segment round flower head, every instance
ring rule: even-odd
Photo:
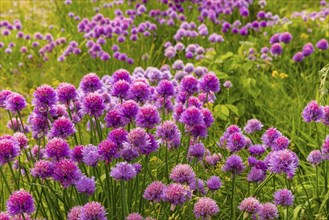
[[[225,146],[227,142],[229,137],[233,134],[236,133],[240,133],[241,131],[241,130],[238,126],[234,125],[230,125],[226,130],[220,139],[220,144],[223,146]]]
[[[51,86],[47,85],[42,85],[35,90],[34,95],[33,103],[37,108],[41,112],[45,112],[49,108],[55,104],[56,104],[57,100],[57,96],[56,92]]]
[[[272,127],[265,131],[266,132],[262,135],[261,139],[264,145],[272,147],[275,140],[276,139],[281,136],[282,136],[281,132],[280,132],[275,128]]]
[[[137,149],[133,147],[128,143],[124,143],[123,146],[123,147],[120,151],[120,153],[119,151],[121,157],[125,160],[129,162],[133,160],[139,156],[139,153]]]
[[[89,196],[90,196],[95,193],[96,187],[96,183],[94,179],[94,177],[90,178],[86,177],[87,176],[82,176],[75,184],[76,188],[79,193],[84,193]]]
[[[136,81],[131,85],[129,95],[130,93],[130,98],[136,101],[137,102],[142,102],[142,103],[148,100],[151,95],[149,86],[147,83],[139,81]]]
[[[155,125],[159,123],[161,119],[160,118],[159,113],[155,107],[151,105],[145,105],[139,109],[139,111],[136,117],[136,125],[141,127],[144,128],[152,129]]]
[[[161,138],[162,141],[165,142],[167,141],[168,142],[175,138],[180,138],[181,135],[179,130],[178,127],[175,122],[171,121],[164,121],[163,123],[158,126],[157,125],[157,129],[156,133],[157,137]]]
[[[328,126],[329,124],[329,106],[323,106],[323,111],[324,113],[321,121],[322,121],[323,124]]]
[[[181,84],[181,89],[182,91],[188,93],[186,94],[192,95],[197,92],[199,91],[199,83],[197,79],[192,76],[185,76],[182,80],[180,86]]]
[[[50,158],[54,159],[58,161],[63,158],[68,157],[69,157],[70,153],[70,148],[68,144],[64,139],[59,138],[55,138],[48,141],[48,142],[45,147],[47,157]]]
[[[242,212],[245,212],[250,214],[254,214],[258,212],[260,210],[261,206],[260,202],[255,198],[253,197],[248,197],[243,200],[238,207]]]
[[[52,176],[55,181],[59,181],[62,185],[65,189],[66,188],[75,183],[81,176],[81,172],[77,166],[73,161],[66,159],[64,159],[55,164],[54,171]]]
[[[9,214],[8,214],[5,212],[0,212],[0,220],[10,220],[10,218]]]
[[[120,80],[116,82],[113,84],[111,95],[119,98],[122,99],[126,99],[128,98],[130,85],[127,81],[123,80]]]
[[[228,80],[224,82],[223,85],[224,87],[228,89],[232,87],[232,82]]]
[[[198,143],[191,145],[188,150],[188,156],[190,157],[194,157],[198,159],[199,160],[201,160],[203,157],[205,153],[205,148],[203,144],[204,143]]]
[[[82,208],[81,206],[76,206],[72,208],[68,214],[67,219],[68,220],[79,220],[79,218]]]
[[[255,144],[257,145],[253,145],[249,147],[249,151],[250,155],[255,156],[260,156],[264,154],[266,150],[266,147],[265,146],[260,144]]]
[[[182,113],[180,120],[180,121],[188,126],[192,127],[195,126],[200,125],[204,125],[203,116],[201,111],[197,108],[193,106],[188,108]]]
[[[210,110],[206,108],[202,108],[201,110],[202,116],[203,114],[203,119],[205,126],[209,128],[215,120],[213,116],[211,111]]]
[[[82,207],[80,215],[78,219],[81,220],[107,220],[106,215],[106,211],[105,209],[100,203],[92,201],[93,202],[89,202]]]
[[[307,161],[313,165],[319,165],[322,160],[324,159],[323,155],[322,155],[320,150],[314,150],[312,151],[311,151],[307,158]]]
[[[112,78],[112,83],[114,83],[120,80],[124,80],[130,83],[131,81],[130,73],[126,70],[124,69],[120,69],[116,71],[112,74],[111,80]]]
[[[279,43],[275,43],[271,46],[270,51],[272,54],[273,55],[281,55],[282,51],[282,47]]]
[[[99,77],[94,73],[90,73],[86,75],[82,78],[82,79],[80,83],[80,87],[83,92],[86,93],[91,93],[96,91],[102,88],[103,85]]]
[[[100,117],[103,113],[105,109],[104,101],[101,95],[100,95],[96,93],[89,93],[83,100],[82,104],[82,108],[85,114],[96,117]]]
[[[237,152],[241,150],[242,148],[246,146],[246,142],[247,142],[246,138],[243,134],[239,133],[232,133],[234,134],[230,135],[227,141],[226,145],[230,152]]]
[[[84,146],[80,145],[77,146],[76,146],[71,150],[71,154],[70,156],[71,160],[73,160],[75,162],[79,163],[83,161],[83,157],[82,153]]]
[[[12,193],[6,203],[7,210],[10,215],[12,216],[17,215],[28,214],[32,214],[35,210],[34,200],[31,194],[27,192],[24,190],[20,190]]]
[[[17,93],[11,93],[11,94],[7,96],[5,103],[5,108],[13,113],[15,113],[22,110],[26,107],[26,102],[25,98],[21,95]]]
[[[122,180],[127,181],[133,179],[136,175],[137,174],[135,168],[130,164],[126,162],[121,162],[117,164],[116,165],[116,166],[112,168],[110,173],[111,177],[112,177],[117,180]]]
[[[127,142],[127,137],[128,133],[125,129],[121,128],[116,128],[118,129],[113,129],[113,130],[109,132],[108,136],[108,140],[110,140],[115,143],[120,147],[122,147],[122,143]]]
[[[132,129],[128,135],[128,141],[131,146],[135,148],[139,148],[145,145],[149,145],[150,143],[149,136],[145,129],[137,127],[137,128]]]
[[[168,97],[174,95],[175,89],[173,83],[168,80],[161,80],[156,88],[157,93],[161,96],[164,97]]]
[[[237,155],[230,155],[232,156],[228,157],[225,164],[222,168],[223,171],[226,172],[231,172],[233,174],[240,174],[245,168],[245,167],[241,158]]]
[[[298,168],[299,163],[297,155],[293,152],[287,149],[284,150],[274,151],[269,154],[268,155],[265,159],[265,161],[267,164],[270,172],[279,174],[284,173],[286,174],[288,179],[292,179],[294,177],[296,169]]]
[[[12,94],[12,92],[8,90],[1,90],[0,93],[0,108],[5,108],[5,102],[8,96]]]
[[[291,191],[287,189],[283,189],[276,191],[274,194],[274,204],[278,206],[278,205],[285,206],[292,206],[294,201],[294,197]]]
[[[107,128],[113,128],[124,127],[127,123],[127,121],[123,119],[123,118],[120,113],[118,109],[113,109],[109,111],[106,114],[105,118],[104,118],[106,125]]]
[[[123,116],[124,120],[129,122],[135,119],[136,116],[139,110],[139,106],[138,105],[135,101],[131,100],[129,100],[121,104],[119,111],[122,118]]]
[[[254,182],[259,183],[265,180],[266,176],[266,172],[264,170],[260,169],[259,169],[256,167],[257,165],[253,167],[252,167],[247,177],[248,182]]]
[[[146,145],[141,145],[139,148],[139,152],[142,154],[147,155],[155,151],[159,148],[159,146],[158,142],[153,135],[149,134],[148,133],[150,143]]]
[[[57,94],[59,102],[63,103],[64,104],[69,104],[70,101],[74,101],[77,97],[77,92],[75,86],[69,83],[61,83],[57,88]]]
[[[3,165],[9,162],[14,160],[14,158],[20,154],[20,149],[19,144],[16,140],[12,139],[1,139],[0,137],[0,165]]]
[[[210,190],[215,191],[221,188],[222,184],[222,183],[219,177],[215,176],[210,177],[207,181],[207,186]]]
[[[285,33],[281,33],[279,37],[279,41],[284,43],[287,44],[292,40],[293,36],[288,32],[283,32]]]
[[[166,201],[167,201],[173,205],[178,205],[182,204],[191,198],[191,192],[188,186],[186,186],[176,183],[172,183],[163,189],[163,200]]]
[[[49,135],[49,137],[57,137],[65,139],[71,135],[76,132],[74,125],[69,118],[61,117],[59,118],[53,122]]]
[[[195,217],[198,218],[208,219],[210,217],[215,215],[219,212],[219,208],[215,201],[209,198],[205,197],[198,199],[198,202],[195,203],[193,212],[194,212]]]
[[[194,193],[198,192],[203,195],[207,194],[206,193],[204,185],[204,181],[198,178],[194,181],[192,181],[192,182],[189,186],[192,191],[194,191]]]
[[[290,143],[290,141],[287,137],[283,136],[280,136],[274,140],[272,146],[271,146],[273,150],[282,150],[287,148]]]
[[[317,101],[312,100],[306,107],[305,107],[302,113],[302,116],[305,122],[309,123],[309,122],[313,121],[317,122],[323,118],[324,112],[322,107],[318,105]]]
[[[215,93],[220,91],[220,84],[219,80],[215,74],[211,72],[208,73],[204,75],[203,76],[200,81],[200,86],[201,90],[205,92],[205,93],[209,93],[211,91]]]
[[[162,182],[158,181],[153,181],[145,190],[143,196],[145,199],[154,202],[160,202],[162,200],[162,196],[164,188],[166,187]]]
[[[170,174],[170,178],[174,181],[178,183],[184,183],[189,185],[193,181],[195,181],[196,176],[193,170],[190,165],[186,164],[177,164],[172,170]]]
[[[31,170],[31,175],[35,177],[39,177],[40,178],[45,179],[49,177],[53,174],[54,166],[55,165],[51,162],[44,160],[40,160],[34,163],[34,167]]]
[[[118,152],[118,148],[117,144],[109,140],[103,140],[98,146],[98,153],[106,163],[110,163],[115,157],[117,157]]]
[[[138,213],[132,213],[128,215],[125,219],[126,220],[143,220],[144,218]]]
[[[323,153],[324,159],[328,160],[329,158],[329,135],[327,135],[325,140],[324,141],[322,145],[321,151],[322,155]]]
[[[262,129],[263,125],[259,120],[255,119],[251,119],[249,120],[248,120],[243,130],[244,130],[245,133],[250,134],[256,132],[254,131],[258,131]]]
[[[261,205],[259,211],[258,210],[258,215],[260,220],[269,220],[278,218],[278,212],[277,208],[274,204],[270,203],[266,203]]]
[[[85,162],[87,166],[96,166],[101,156],[100,155],[96,146],[89,144],[88,145],[84,147],[82,151],[83,161]]]
[[[322,39],[318,41],[316,45],[317,48],[321,50],[325,50],[328,49],[329,45],[327,40],[326,39]]]
[[[304,56],[302,52],[299,52],[295,53],[295,54],[292,59],[294,60],[292,61],[298,62],[296,63],[303,61],[304,60]]]

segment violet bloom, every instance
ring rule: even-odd
[[[266,176],[266,171],[262,170],[264,169],[259,169],[256,167],[257,165],[253,167],[252,167],[247,177],[248,182],[254,182],[259,183],[265,180]]]
[[[320,121],[324,114],[323,108],[322,107],[318,105],[317,101],[313,100],[305,107],[302,113],[302,116],[305,122],[309,123],[309,122],[313,121],[317,122]]]
[[[308,43],[304,45],[302,51],[302,55],[303,53],[304,57],[310,56],[314,51],[314,47],[312,43]]]
[[[9,96],[10,94],[11,96],[12,92],[8,90],[1,90],[0,93],[0,108],[5,108],[5,102],[6,100]]]
[[[192,95],[197,92],[199,91],[199,84],[197,79],[192,76],[187,76],[183,78],[181,82],[181,89],[182,91],[188,93],[186,94]],[[208,89],[210,88],[205,88]],[[218,88],[213,88],[216,89]]]
[[[174,86],[172,82],[168,80],[161,80],[156,88],[157,93],[161,96],[164,97],[168,97],[174,95],[175,90]]]
[[[230,155],[232,156],[228,157],[225,164],[222,168],[223,171],[226,172],[230,172],[235,175],[236,174],[240,174],[245,168],[245,167],[241,158],[237,155]]]
[[[322,109],[323,107],[323,111],[324,113],[321,121],[324,125],[329,126],[329,106],[323,106]]]
[[[77,166],[73,161],[66,159],[64,159],[55,164],[54,171],[52,176],[54,180],[60,182],[63,187],[66,188],[75,183],[81,176],[81,172]]]
[[[165,188],[166,187],[162,182],[158,181],[154,181],[148,186],[147,187],[144,192],[143,197],[144,198],[147,200],[154,202],[161,202],[163,197],[163,191]]]
[[[249,120],[248,120],[243,130],[244,130],[245,133],[250,134],[255,133],[253,132],[258,131],[262,129],[263,125],[259,120],[255,119],[251,119]]]
[[[31,175],[35,177],[39,177],[40,178],[45,179],[52,176],[54,169],[54,164],[52,162],[44,160],[40,160],[34,163],[34,167],[31,170]]]
[[[264,133],[261,138],[262,141],[264,145],[269,146],[273,146],[273,144],[275,140],[276,139],[281,136],[282,136],[281,132],[280,132],[275,128],[272,127],[270,128],[264,132]]]
[[[317,48],[321,50],[327,50],[329,46],[328,41],[326,39],[322,39],[318,41],[316,45]]]
[[[136,125],[141,127],[144,128],[150,129],[154,128],[156,124],[158,124],[161,120],[159,114],[159,113],[155,107],[151,105],[145,105],[139,109],[139,111],[136,117]]]
[[[130,73],[126,70],[124,69],[120,69],[118,70],[117,70],[113,73],[111,77],[112,83],[114,83],[120,80],[124,80],[130,83],[131,81]]]
[[[96,187],[96,183],[94,179],[94,177],[90,178],[86,177],[87,176],[82,176],[75,184],[75,186],[78,192],[80,193],[84,193],[89,196],[90,196],[95,193]]]
[[[297,52],[293,57],[292,59],[296,62],[298,62],[296,63],[300,62],[304,60],[304,56],[302,52]]]
[[[28,140],[24,133],[19,132],[15,132],[17,133],[14,133],[13,137],[18,143],[21,150],[26,148],[28,144]]]
[[[215,176],[210,177],[207,181],[207,187],[210,189],[208,190],[215,191],[221,188],[222,184],[222,183],[219,177]]]
[[[58,138],[54,138],[50,140],[49,140],[45,147],[47,157],[58,161],[66,157],[69,157],[70,153],[70,149],[69,145],[64,139]]]
[[[168,202],[175,206],[176,205],[180,205],[187,201],[191,199],[191,192],[188,186],[186,186],[176,183],[172,183],[163,189],[163,200]]]
[[[253,145],[249,147],[249,151],[250,155],[255,156],[259,156],[263,155],[266,150],[266,147],[264,145],[256,144],[258,145]]]
[[[84,93],[91,93],[96,91],[102,88],[103,85],[99,77],[94,73],[90,73],[86,75],[82,78],[82,79],[80,83],[80,87]]]
[[[195,126],[200,125],[204,125],[203,116],[200,110],[197,108],[193,106],[192,107],[188,107],[182,114],[180,120],[180,121],[188,126],[192,127]]]
[[[123,119],[119,111],[120,110],[114,109],[111,110],[106,113],[106,115],[104,119],[106,124],[107,129],[108,128],[113,128],[124,127],[127,123],[127,121],[123,120]]]
[[[127,99],[129,94],[130,83],[124,80],[119,80],[113,84],[111,95],[112,93],[112,97],[113,96],[117,97],[121,99]]]
[[[47,85],[42,85],[36,89],[34,93],[33,104],[37,107],[40,112],[44,112],[46,111],[57,102],[57,96],[56,92],[51,86]]]
[[[122,118],[126,121],[130,122],[134,120],[139,110],[139,106],[138,105],[135,101],[131,100],[129,100],[121,104],[119,111]]]
[[[322,155],[320,150],[315,150],[311,151],[307,158],[307,161],[313,165],[319,165],[324,158],[323,155]]]
[[[34,200],[31,194],[27,192],[24,190],[20,190],[12,193],[6,203],[7,210],[10,215],[12,216],[26,214],[32,214],[35,210]]]
[[[143,220],[144,219],[139,213],[135,212],[136,213],[131,213],[124,219],[127,220]]]
[[[203,195],[207,194],[206,193],[204,185],[204,181],[198,178],[196,180],[192,182],[189,186],[192,192],[193,190],[194,192],[194,193],[198,192]]]
[[[82,106],[83,112],[91,116],[96,117],[100,117],[103,113],[105,109],[104,101],[101,95],[100,95],[96,93],[90,93],[83,99]]]
[[[261,205],[259,201],[259,200],[253,197],[248,197],[243,200],[238,207],[242,212],[245,212],[251,214],[255,214],[260,211]]]
[[[200,81],[200,89],[206,93],[212,92],[211,91],[215,93],[220,91],[220,83],[218,78],[214,73],[210,72],[204,75],[203,75]],[[183,80],[182,83],[184,80],[183,78]]]
[[[226,146],[230,151],[231,152],[237,152],[239,151],[246,146],[247,141],[245,136],[243,134],[239,133],[233,133],[233,134],[229,136],[227,141]]]
[[[291,191],[287,189],[283,189],[276,191],[274,194],[274,203],[276,206],[280,205],[285,207],[288,206],[292,206],[294,201],[294,197]]]
[[[228,89],[232,87],[232,85],[231,81],[228,80],[224,82],[223,85],[224,87]]]
[[[96,166],[101,156],[100,155],[96,146],[89,144],[83,148],[82,153],[83,158],[83,162],[85,162],[87,166]]]
[[[71,150],[71,152],[70,159],[74,161],[75,162],[79,163],[83,161],[83,157],[82,153],[84,146],[80,145],[76,146]]]
[[[72,135],[72,134],[76,132],[74,125],[69,118],[62,117],[60,118],[59,118],[53,122],[49,135],[49,137],[57,137],[65,139]]]
[[[110,163],[113,159],[117,157],[118,152],[118,148],[117,144],[109,140],[103,140],[98,146],[98,153],[106,163]]]
[[[261,205],[259,211],[258,210],[258,215],[260,220],[267,220],[274,219],[278,218],[278,210],[276,206],[274,204],[270,203],[266,203]]]
[[[130,164],[126,162],[119,162],[121,163],[117,163],[116,166],[111,169],[110,176],[119,181],[121,180],[128,181],[134,178],[136,175],[137,174],[135,168]]]
[[[281,55],[282,51],[282,47],[279,43],[275,43],[271,46],[270,51],[272,54],[273,55]]]
[[[274,151],[268,154],[266,158],[265,157],[265,162],[267,163],[269,171],[273,173],[279,174],[284,173],[286,174],[288,179],[292,179],[294,177],[296,169],[298,168],[299,162],[297,155],[293,152],[287,149],[284,150]]]
[[[272,145],[271,146],[273,150],[282,150],[288,148],[289,144],[290,144],[290,140],[286,137],[284,136],[280,136],[274,140]]]
[[[20,148],[18,142],[13,139],[1,139],[0,137],[0,165],[3,165],[9,162],[14,160],[14,158],[18,156],[20,153]]]
[[[164,142],[169,142],[174,139],[177,138],[181,139],[180,138],[181,136],[180,131],[178,128],[178,127],[175,122],[171,121],[164,121],[163,123],[158,126],[157,127],[156,135]]]
[[[208,219],[212,217],[210,216],[214,216],[219,212],[219,208],[218,206],[214,200],[206,197],[204,197],[197,200],[199,201],[195,203],[193,212],[195,217],[198,218]]]
[[[286,44],[287,44],[292,40],[293,36],[288,32],[283,32],[285,33],[281,33],[279,37],[280,42],[282,42]]]
[[[61,83],[57,88],[57,90],[56,90],[59,102],[63,103],[64,104],[68,104],[71,102],[69,101],[74,101],[77,97],[77,92],[75,86],[69,83]]]
[[[205,153],[205,148],[203,144],[204,143],[197,143],[192,145],[191,145],[188,150],[188,156],[190,157],[194,157],[198,160],[202,160],[203,157]]]
[[[127,137],[128,133],[125,129],[121,128],[116,128],[118,129],[113,129],[113,130],[109,132],[108,136],[108,140],[110,140],[117,144],[120,147],[122,147],[122,143],[127,142]]]
[[[328,160],[329,158],[329,135],[327,135],[325,140],[324,141],[322,145],[321,151],[324,157],[324,159]]]
[[[136,81],[131,85],[129,94],[130,98],[136,101],[137,102],[142,102],[142,103],[148,100],[151,94],[150,93],[150,87],[147,83],[138,81]]]
[[[85,220],[89,220],[93,219],[100,220],[107,220],[106,214],[106,210],[105,209],[100,203],[92,201],[93,202],[89,202],[82,207],[80,215],[78,219]]]
[[[0,220],[10,220],[10,215],[8,213],[4,212],[0,212]]]
[[[72,208],[69,212],[67,216],[67,220],[79,220],[79,218],[82,208],[81,206],[76,206]]]
[[[188,185],[191,184],[192,181],[195,181],[196,176],[193,170],[190,165],[186,164],[177,164],[172,170],[170,174],[170,178],[174,181],[178,183],[184,183]]]
[[[6,97],[5,104],[5,108],[13,113],[17,113],[19,111],[23,110],[26,106],[27,104],[25,98],[21,95],[17,93],[12,93]]]

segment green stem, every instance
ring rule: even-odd
[[[24,126],[21,114],[18,110],[17,112],[21,123],[22,129],[21,127],[22,131],[20,132],[24,133]]]
[[[169,175],[168,160],[168,144],[166,140],[165,149],[165,157],[166,171],[166,178],[168,184],[169,182]]]
[[[235,220],[236,219],[235,204],[235,197],[234,199],[235,193],[235,179],[236,177],[234,173],[232,175],[232,191],[231,206],[231,220]]]
[[[121,180],[120,182],[121,194],[122,199],[121,197],[122,203],[122,212],[123,218],[122,218],[123,220],[126,216],[125,207],[126,207],[125,203],[125,199],[124,186],[124,181]]]
[[[2,167],[1,165],[0,168],[0,172],[2,179],[6,186],[9,193],[10,194],[12,194],[12,192],[7,181],[7,179],[3,172]]]

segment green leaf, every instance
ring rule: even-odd
[[[237,115],[239,115],[239,109],[235,106],[230,104],[226,104],[226,105],[231,111]]]

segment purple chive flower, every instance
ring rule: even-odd
[[[188,126],[193,127],[193,126],[202,125],[204,124],[203,117],[203,116],[200,110],[197,108],[193,106],[192,107],[188,107],[182,114],[180,120],[180,121]]]
[[[136,175],[137,174],[135,168],[130,164],[126,162],[121,162],[117,164],[116,165],[116,166],[111,169],[110,176],[119,181],[121,180],[128,181],[134,178]]]
[[[195,181],[196,176],[193,170],[190,165],[186,164],[177,164],[172,170],[170,174],[170,178],[174,181],[178,183],[185,183],[189,185],[192,181]]]
[[[232,87],[232,85],[231,81],[228,80],[224,82],[223,85],[224,87],[228,89]]]
[[[84,193],[89,196],[90,196],[95,193],[96,187],[96,183],[94,179],[94,177],[90,178],[86,177],[87,176],[82,176],[75,184],[75,186],[78,192],[80,193]]]
[[[58,138],[54,138],[49,141],[48,142],[45,147],[47,157],[58,161],[63,158],[68,157],[69,157],[70,153],[70,149],[69,145],[64,139]]]
[[[134,148],[130,145],[126,143],[124,143],[122,149],[120,151],[120,156],[125,160],[129,162],[133,160],[139,156],[139,154],[137,150],[137,149]]]
[[[81,206],[76,206],[72,208],[68,214],[67,219],[68,220],[79,220],[79,218],[82,208]]]
[[[280,136],[274,140],[272,146],[271,146],[273,150],[282,150],[288,148],[289,143],[290,145],[290,140],[286,137],[284,136]]]
[[[303,53],[304,57],[310,56],[314,51],[314,47],[312,43],[308,43],[304,45],[302,51],[302,55]]]
[[[20,149],[24,149],[26,148],[28,144],[28,140],[24,133],[19,132],[15,132],[17,133],[14,133],[13,138],[18,142]]]
[[[121,99],[127,99],[129,94],[130,83],[124,80],[119,80],[113,84],[111,95],[112,93],[112,97],[113,96],[117,97]]]
[[[100,95],[96,93],[89,93],[83,100],[82,104],[82,108],[85,113],[91,116],[98,117],[100,117],[103,113],[105,109],[104,101],[101,95]]]
[[[151,129],[155,127],[155,125],[159,123],[161,119],[160,118],[159,113],[155,107],[151,105],[145,105],[139,109],[139,111],[136,117],[136,125],[141,127]]]
[[[158,181],[154,181],[146,188],[144,192],[143,197],[144,198],[147,200],[154,202],[161,202],[161,201],[163,197],[163,191],[165,188],[166,187],[162,182]]]
[[[1,139],[0,137],[0,165],[3,165],[9,162],[14,160],[14,158],[20,154],[20,148],[18,142],[13,139]]]
[[[183,78],[181,82],[181,89],[182,91],[188,93],[186,94],[193,95],[195,93],[199,91],[199,84],[197,79],[192,76],[187,76]]]
[[[137,213],[131,213],[124,219],[127,220],[143,220],[144,219],[140,214],[136,212]]]
[[[215,176],[210,177],[207,181],[207,186],[209,189],[210,190],[215,191],[221,188],[222,184],[222,183],[219,177]]]
[[[27,192],[24,190],[20,190],[12,193],[6,203],[8,213],[12,216],[17,215],[28,214],[32,214],[35,210],[34,200],[31,194]]]
[[[304,60],[304,56],[302,52],[297,52],[293,57],[292,59],[296,62],[300,62]]]
[[[99,77],[94,73],[90,73],[86,75],[82,78],[82,79],[80,83],[80,87],[84,93],[91,93],[96,91],[102,88],[103,85]]]
[[[245,168],[245,167],[241,158],[237,155],[230,155],[232,156],[228,157],[225,164],[222,168],[223,171],[226,172],[231,172],[233,174],[240,174]]]
[[[260,211],[261,205],[260,203],[256,198],[252,197],[248,197],[243,200],[238,207],[242,212],[245,212],[251,214],[255,214]]]
[[[82,153],[83,158],[83,162],[85,162],[87,166],[96,166],[101,156],[100,155],[96,146],[89,144],[83,148]]]
[[[284,43],[287,44],[292,40],[293,36],[288,32],[283,32],[285,33],[281,33],[279,37],[279,41]]]
[[[274,194],[274,203],[277,207],[278,205],[285,206],[292,206],[294,201],[294,197],[291,191],[287,189],[283,189],[276,191]]]
[[[305,122],[309,123],[309,122],[313,121],[317,122],[320,121],[324,114],[323,108],[322,107],[318,105],[317,101],[314,100],[309,103],[308,104],[304,109],[302,113],[302,116]]]
[[[275,151],[273,151],[266,156],[265,161],[267,164],[270,172],[278,174],[284,173],[286,174],[288,179],[292,179],[294,177],[296,169],[298,168],[299,162],[297,155],[293,152],[287,149],[283,150]]]
[[[186,186],[176,183],[172,183],[163,189],[163,200],[166,201],[167,201],[173,205],[178,205],[182,204],[191,198],[191,192],[188,186]]]
[[[327,50],[329,46],[328,41],[326,39],[322,39],[318,41],[316,45],[317,48],[321,50]]]
[[[135,101],[131,100],[129,100],[121,104],[119,111],[121,116],[123,117],[125,121],[129,121],[130,122],[135,119],[136,116],[139,110],[139,106],[138,105]]]
[[[105,209],[100,203],[92,201],[93,202],[89,202],[82,207],[80,215],[78,219],[85,220],[92,220],[90,219],[99,220],[107,220],[106,215],[106,211]]]
[[[169,142],[174,139],[177,138],[179,138],[180,140],[181,135],[177,125],[172,121],[164,121],[163,123],[158,126],[157,127],[156,135],[164,142]]]
[[[40,160],[34,163],[34,167],[31,170],[31,175],[35,177],[39,177],[40,178],[45,179],[52,176],[54,169],[54,164],[52,162],[44,160]]]
[[[323,113],[324,111],[323,115],[322,120],[321,120],[323,124],[328,126],[329,124],[329,106],[324,106],[322,107],[323,109]]]
[[[189,186],[191,190],[195,192],[199,192],[200,194],[205,195],[206,193],[204,185],[204,181],[198,178],[196,180],[192,182]]]
[[[226,146],[226,143],[229,137],[230,136],[235,133],[240,133],[241,131],[241,130],[238,126],[234,125],[230,125],[226,130],[223,135],[220,139],[220,144],[224,146],[225,144]]]
[[[260,220],[267,220],[274,219],[278,218],[278,210],[276,206],[274,204],[270,203],[266,203],[261,205],[259,211],[258,210],[258,215]]]
[[[70,101],[74,101],[77,97],[77,91],[74,85],[73,85],[69,83],[61,83],[57,88],[57,94],[59,102],[63,103],[64,104],[69,104]]]
[[[281,55],[282,51],[282,47],[279,43],[275,43],[271,46],[270,51],[272,54],[273,55]]]
[[[209,198],[205,197],[198,199],[198,202],[195,203],[193,212],[195,217],[198,218],[208,219],[215,215],[219,212],[219,208],[215,201]]]
[[[205,154],[205,148],[203,144],[204,143],[197,143],[192,145],[191,145],[188,150],[188,156],[190,157],[194,157],[199,160],[203,160],[202,159]]]
[[[327,135],[325,140],[324,141],[322,145],[321,151],[324,156],[324,157],[327,161],[329,157],[329,135]]]
[[[54,180],[60,182],[64,188],[66,188],[75,183],[81,176],[81,172],[77,166],[73,161],[66,159],[64,159],[55,164],[54,171],[52,176]]]
[[[120,147],[122,147],[122,143],[125,142],[127,142],[127,138],[128,132],[122,128],[116,128],[118,129],[113,129],[113,130],[109,132],[108,136],[108,140],[110,140],[115,143]]]
[[[0,108],[5,108],[5,102],[8,97],[8,96],[12,94],[12,92],[8,90],[4,90],[0,91]]]
[[[72,134],[76,132],[74,125],[69,118],[61,117],[59,118],[53,122],[49,135],[51,137],[57,137],[65,139],[72,135]]]
[[[239,133],[233,133],[233,134],[229,136],[227,141],[226,146],[230,151],[231,152],[237,152],[241,150],[242,148],[246,146],[246,138],[243,134]]]
[[[214,73],[210,72],[204,75],[203,75],[200,81],[200,86],[201,90],[205,92],[205,93],[209,93],[211,91],[215,93],[220,91],[220,83],[218,78]]]
[[[250,155],[255,156],[259,156],[263,155],[266,150],[266,147],[265,146],[260,144],[255,144],[257,145],[253,145],[249,147],[249,151]]]
[[[113,159],[117,157],[118,152],[118,148],[117,144],[109,140],[103,140],[98,146],[98,153],[106,163],[110,163],[112,160]]]
[[[313,165],[319,165],[324,158],[323,155],[322,155],[320,150],[315,150],[311,151],[307,158],[307,161]]]
[[[107,129],[108,128],[113,128],[124,127],[127,123],[127,121],[123,120],[123,119],[119,111],[120,110],[114,109],[111,110],[106,113],[106,115],[104,119],[106,124]]]
[[[21,95],[17,93],[12,93],[6,97],[5,104],[5,108],[12,112],[13,113],[17,113],[15,112],[19,111],[23,110],[26,106],[26,102],[25,98]]]
[[[168,80],[161,80],[156,88],[157,93],[161,96],[164,97],[168,97],[174,95],[175,90],[174,86],[172,82]]]
[[[82,153],[84,146],[80,145],[77,146],[76,146],[71,150],[71,154],[70,156],[71,160],[73,160],[75,162],[79,163],[83,161],[83,157]]]
[[[259,169],[256,167],[257,165],[253,167],[252,167],[247,177],[248,182],[254,182],[259,183],[265,180],[266,176],[266,172],[264,170],[260,169]]]
[[[10,218],[9,214],[8,214],[5,212],[0,212],[0,220],[10,220]]]
[[[250,134],[255,133],[253,132],[258,131],[262,129],[263,125],[259,120],[255,119],[251,119],[249,120],[248,120],[243,130],[244,130],[245,133]]]
[[[150,93],[150,87],[147,83],[139,81],[136,81],[131,85],[130,90],[130,98],[136,101],[137,102],[144,102],[148,100],[151,94]]]
[[[272,127],[265,131],[266,132],[262,135],[261,139],[264,145],[269,146],[273,146],[273,144],[275,140],[276,139],[281,136],[282,136],[281,132],[280,132],[275,128]]]
[[[112,74],[111,79],[112,79],[112,83],[114,83],[120,80],[124,80],[130,83],[131,81],[130,73],[126,70],[124,69],[120,69],[116,71]]]
[[[57,96],[56,92],[51,86],[47,85],[42,85],[35,90],[34,95],[33,104],[38,108],[40,112],[44,112],[52,106],[57,103]]]

